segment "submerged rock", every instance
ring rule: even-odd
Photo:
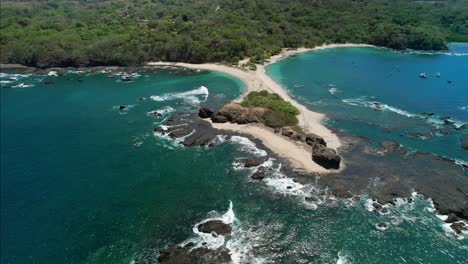
[[[126,106],[124,105],[120,105],[119,108],[119,110],[125,110],[126,108]]]
[[[230,225],[223,222],[224,221],[218,220],[211,220],[209,221],[208,221],[198,225],[197,228],[200,232],[207,233],[215,233],[218,235],[227,235],[231,233],[232,229]]]
[[[341,160],[341,156],[337,155],[336,151],[330,148],[328,148],[322,145],[315,145],[315,146],[312,151],[312,160],[321,166],[327,169],[339,169]]]

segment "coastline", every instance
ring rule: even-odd
[[[292,98],[289,94],[288,91],[270,77],[266,72],[266,66],[291,56],[310,51],[344,47],[376,47],[368,44],[330,44],[320,46],[313,48],[300,48],[295,50],[283,49],[281,53],[271,57],[268,63],[261,65],[257,65],[257,69],[254,71],[247,70],[240,67],[230,67],[225,65],[212,63],[196,64],[173,62],[148,62],[146,66],[172,66],[206,70],[221,72],[235,77],[239,79],[245,84],[246,88],[245,92],[238,98],[234,101],[239,102],[250,92],[264,90],[278,94],[284,99],[294,105],[301,112],[298,116],[299,126],[307,133],[312,133],[322,137],[327,142],[327,146],[337,151],[342,145],[339,137],[328,128],[321,123],[327,118],[324,114],[312,111]],[[248,134],[262,141],[264,145],[277,154],[289,160],[296,169],[301,169],[309,172],[323,174],[335,172],[337,170],[328,170],[315,163],[311,158],[311,149],[291,140],[274,133],[273,129],[267,127],[263,125],[214,124],[212,123],[214,128]],[[345,162],[342,161],[342,165],[340,169],[344,168]]]

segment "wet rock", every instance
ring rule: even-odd
[[[218,235],[227,235],[231,233],[232,229],[230,225],[223,222],[224,221],[218,220],[211,220],[209,221],[208,221],[198,225],[197,228],[200,232],[207,233],[215,233]]]
[[[388,214],[389,212],[388,208],[385,207],[381,209],[383,210],[379,211],[383,214]]]
[[[138,98],[138,102],[144,102],[145,100],[145,98],[141,97],[142,98]]]
[[[154,131],[154,132],[163,133],[166,131],[160,126],[159,126],[155,128]]]
[[[374,209],[378,211],[382,209],[382,205],[378,204],[380,203],[375,203],[375,201],[372,205]]]
[[[240,124],[255,123],[262,123],[264,119],[265,113],[267,112],[267,108],[257,107],[246,108],[237,103],[228,103],[219,109],[219,110],[212,114],[211,118],[213,122],[217,123],[221,123],[228,122]]]
[[[434,113],[430,112],[424,112],[420,114],[424,117],[430,117],[436,115]]]
[[[467,226],[463,221],[460,221],[453,223],[449,226],[456,232],[454,233],[461,234],[464,230],[468,230]]]
[[[319,201],[319,200],[318,198],[314,196],[309,196],[311,197],[305,197],[305,201],[312,203],[315,203]]]
[[[267,168],[262,166],[260,167],[252,174],[251,178],[257,180],[261,180],[265,177],[267,172]]]
[[[322,145],[315,145],[315,146],[312,151],[312,160],[321,166],[327,169],[339,169],[341,158],[339,155],[337,155],[336,151],[330,148],[328,148]]]
[[[317,135],[313,134],[308,134],[305,139],[305,142],[309,145],[313,147],[318,144],[318,145],[327,146],[327,145],[324,139],[321,137]]]
[[[237,159],[238,162],[244,165],[245,168],[255,167],[260,165],[264,163],[267,159],[266,157],[250,157],[252,158],[247,158]]]
[[[287,186],[287,189],[292,189],[292,186]]]
[[[378,228],[385,229],[387,228],[387,224],[385,223],[378,223],[377,226]]]
[[[215,135],[213,134],[204,134],[198,131],[196,131],[196,132],[189,136],[184,140],[182,144],[186,147],[200,146],[204,146],[207,145],[214,139]]]
[[[460,138],[461,146],[464,150],[468,150],[468,134],[465,135]]]
[[[231,259],[229,251],[225,249],[215,250],[211,250],[207,248],[203,247],[193,248],[193,243],[190,247],[188,244],[182,248],[174,245],[168,246],[167,248],[159,250],[159,255],[157,259],[159,263],[170,264],[182,264],[205,263],[211,264],[218,263],[230,263]]]
[[[193,132],[193,128],[189,125],[181,125],[183,126],[178,126],[170,129],[169,137],[173,139],[178,138],[184,137]]]
[[[361,198],[358,196],[353,196],[352,199],[352,201],[356,203],[360,202]]]
[[[126,108],[126,106],[124,105],[120,105],[119,108],[119,110],[125,110]]]
[[[461,219],[458,216],[453,213],[449,213],[448,216],[448,217],[445,222],[449,223],[453,223],[458,221]]]
[[[204,118],[209,118],[213,115],[213,111],[208,108],[204,107],[203,107],[199,109],[198,116],[201,118],[206,119]]]
[[[429,132],[424,133],[420,132],[415,132],[417,133],[408,133],[407,136],[415,138],[423,139],[423,140],[432,138],[433,136],[433,134]]]

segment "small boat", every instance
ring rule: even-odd
[[[426,73],[420,73],[419,76],[421,78],[425,78],[423,79],[427,78],[427,77]]]
[[[436,77],[441,77],[441,75],[442,74],[438,73],[437,72]]]

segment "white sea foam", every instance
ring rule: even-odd
[[[338,254],[338,259],[336,263],[337,264],[352,264],[352,260],[351,256],[347,253],[345,253],[341,251],[339,251]]]
[[[429,123],[438,126],[443,125],[445,122],[436,116],[428,118],[421,115],[412,113],[380,102],[371,100],[367,100],[367,97],[357,97],[359,98],[354,98],[342,99],[342,103],[343,102],[349,105],[362,107],[371,108],[375,110],[382,111],[392,112],[410,118],[415,117],[419,117],[425,119]],[[456,128],[460,128],[462,126],[467,123],[461,121],[450,118],[449,121],[451,121]]]
[[[147,115],[150,116],[157,114],[163,115],[174,112],[175,110],[175,109],[169,106],[167,106],[161,109],[157,109],[152,111],[147,112]]]
[[[58,73],[55,71],[49,71],[47,75],[50,76],[58,76]]]
[[[33,84],[27,83],[20,83],[16,85],[11,86],[13,87],[11,88],[25,88],[34,86]]]
[[[239,136],[232,136],[230,139],[230,141],[234,143],[239,144],[241,150],[255,155],[258,156],[267,156],[267,152],[264,150],[257,148],[256,144],[249,139],[245,137]]]
[[[332,87],[327,90],[333,95],[340,92],[342,91],[338,88],[336,87]]]
[[[189,103],[196,105],[200,103],[201,102],[205,102],[209,96],[209,92],[208,88],[204,86],[200,86],[199,88],[189,91],[177,93],[168,93],[160,96],[154,95],[156,96],[151,96],[150,98],[155,101],[162,101],[178,99],[182,99],[188,102]],[[203,98],[201,101],[199,98],[201,95]]]
[[[463,111],[468,112],[468,105],[464,105],[466,106],[460,106],[459,109]]]

